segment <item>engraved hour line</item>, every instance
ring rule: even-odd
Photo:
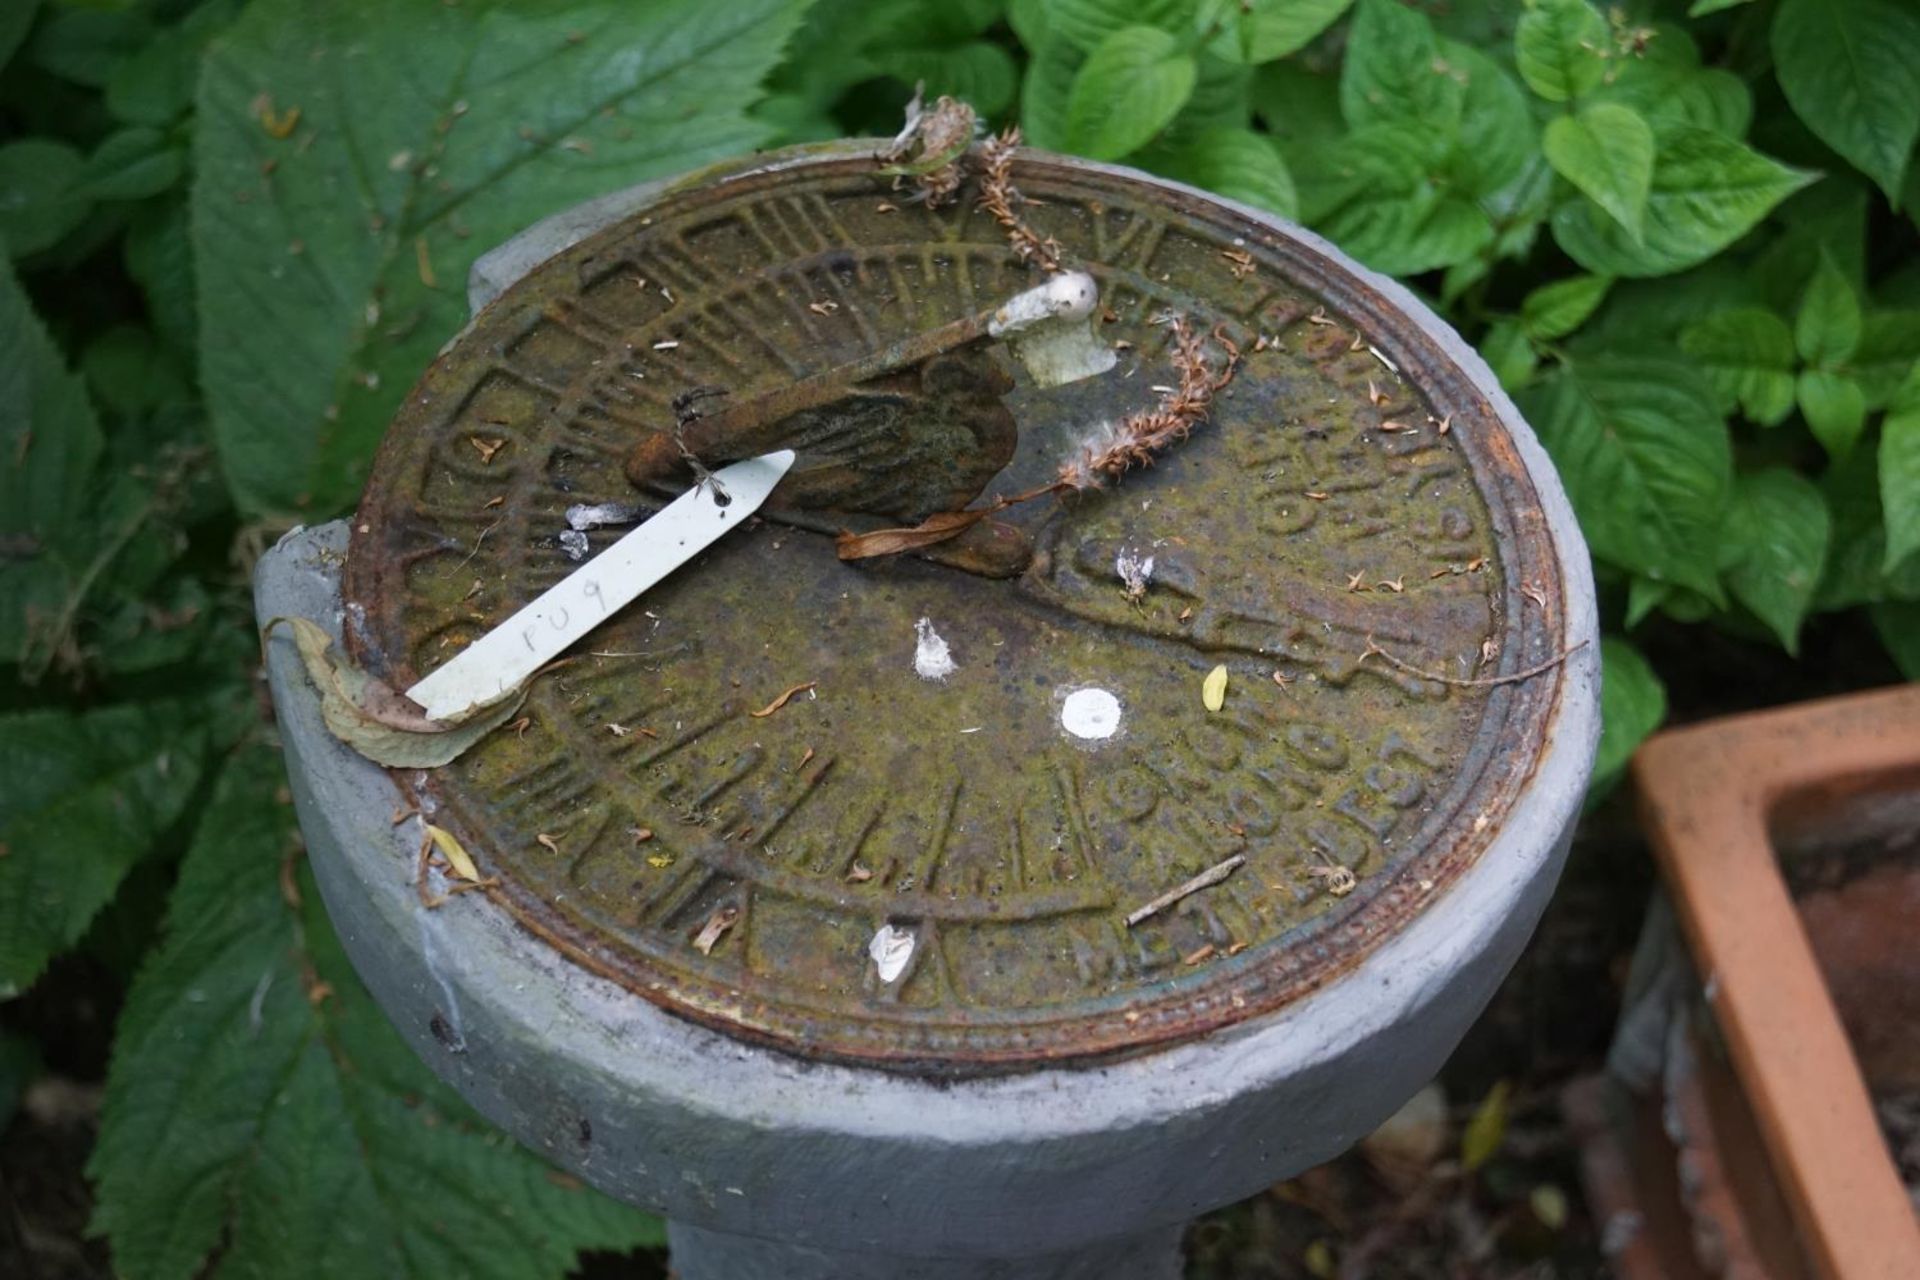
[[[910,871],[914,886],[922,892],[931,892],[949,840],[963,786],[962,780],[956,778],[951,784],[940,811],[940,819],[920,857]]]

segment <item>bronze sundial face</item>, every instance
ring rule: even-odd
[[[1562,645],[1562,588],[1530,480],[1488,395],[1425,328],[1316,245],[1249,213],[1137,175],[1024,152],[1013,168],[1029,219],[1097,279],[1113,371],[1040,391],[998,353],[898,380],[882,419],[926,411],[965,463],[933,454],[887,472],[893,488],[865,507],[830,479],[814,503],[781,500],[606,625],[532,686],[526,720],[421,782],[519,921],[577,960],[677,1014],[803,1055],[947,1075],[1098,1058],[1199,1035],[1282,1007],[1351,966],[1475,862],[1533,768],[1560,692],[1559,669],[1505,683],[1445,684],[1414,671],[1487,682],[1539,665]],[[845,149],[759,162],[679,190],[545,263],[489,307],[422,379],[393,424],[357,518],[345,585],[360,658],[403,688],[575,568],[557,539],[574,503],[656,501],[665,490],[637,486],[692,389],[723,387],[722,404],[775,391],[990,306],[1039,282],[970,199],[932,211],[891,192],[869,157]],[[933,496],[968,488],[1001,403],[1018,428],[1011,463],[987,467],[989,496],[1042,484],[1093,431],[1153,402],[1172,377],[1161,314],[1172,311],[1239,344],[1245,358],[1207,423],[1155,465],[1107,488],[1009,510],[1030,549],[1018,576],[997,580],[918,558],[842,563],[831,534],[862,510],[918,519]],[[1239,856],[1222,880],[1130,925],[1144,903]],[[922,675],[916,648],[931,635],[948,646],[951,674]],[[1202,681],[1222,663],[1231,676],[1221,710],[1203,708]],[[1129,590],[1117,566],[1150,558],[1146,590]]]

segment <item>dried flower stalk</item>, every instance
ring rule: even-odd
[[[1042,238],[1015,213],[1014,205],[1025,200],[1012,184],[1010,176],[1013,154],[1021,142],[1021,132],[1016,125],[985,141],[981,146],[982,190],[979,204],[1003,230],[1016,256],[1024,263],[1038,265],[1049,274],[1057,274],[1064,270],[1061,261],[1061,246],[1051,237]]]
[[[1102,429],[1083,446],[1082,455],[1060,466],[1059,485],[1074,490],[1094,489],[1134,468],[1149,466],[1160,453],[1187,438],[1195,427],[1207,420],[1214,395],[1230,383],[1240,359],[1240,350],[1217,325],[1212,335],[1227,355],[1218,372],[1207,356],[1203,340],[1190,329],[1184,316],[1171,315],[1165,318],[1173,333],[1172,358],[1179,380],[1154,409],[1136,412],[1114,425]]]

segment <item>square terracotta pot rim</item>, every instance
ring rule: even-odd
[[[1641,813],[1735,1068],[1754,1107],[1772,1163],[1818,1273],[1844,1280],[1920,1275],[1920,1227],[1884,1144],[1864,1082],[1779,864],[1772,836],[1778,825],[1867,792],[1920,779],[1920,684],[1709,721],[1659,734],[1638,751],[1631,766]]]

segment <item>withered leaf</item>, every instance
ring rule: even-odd
[[[277,617],[267,622],[263,635],[284,623],[290,628],[309,677],[321,697],[323,721],[334,736],[374,762],[394,768],[435,768],[451,761],[516,714],[525,692],[515,688],[497,701],[476,708],[459,720],[439,721],[428,718],[419,706],[333,651],[331,637],[318,624],[303,618]]]
[[[434,847],[443,855],[456,874],[468,882],[478,882],[482,879],[476,865],[457,837],[445,829],[429,823],[424,825]]]
[[[938,544],[961,534],[992,513],[987,508],[936,513],[914,527],[884,529],[862,534],[842,532],[835,541],[839,559],[853,560],[900,553]]]

